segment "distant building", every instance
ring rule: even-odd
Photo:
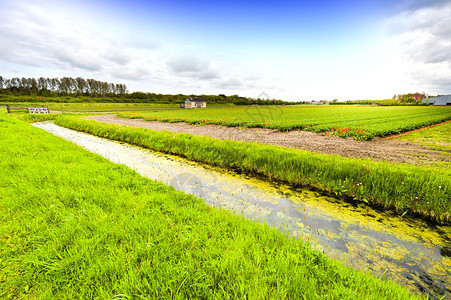
[[[424,94],[414,94],[410,96],[412,97],[416,100],[415,101],[423,100],[422,99],[426,98],[426,95]]]
[[[417,102],[418,102],[426,98],[426,94],[424,93],[410,93],[406,94],[401,94],[395,95],[394,94],[393,99],[401,100],[399,101],[404,102],[406,101],[410,98],[412,98]]]
[[[424,103],[428,103],[429,105],[440,106],[444,106],[448,105],[451,106],[451,95],[443,95],[445,96],[434,97],[425,99],[424,98],[422,102]]]
[[[202,98],[195,98],[191,97],[186,99],[184,104],[184,108],[206,108],[206,100]],[[181,106],[182,108],[182,103]]]

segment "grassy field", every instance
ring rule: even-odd
[[[440,163],[439,167],[446,169],[451,170],[451,122],[446,122],[446,123],[435,125],[425,129],[421,129],[416,131],[401,135],[398,139],[407,141],[421,145],[432,150],[440,153],[440,154],[448,157],[450,161],[445,161]]]
[[[419,130],[400,136],[399,139],[408,141],[419,144],[426,147],[443,153],[451,156],[451,122],[446,122],[446,123],[433,126],[429,128]]]
[[[115,112],[120,111],[139,111],[155,109],[172,109],[179,108],[179,104],[161,104],[139,103],[61,103],[63,104],[50,102],[48,105],[50,110],[57,111],[61,111],[61,105],[64,112],[107,112],[111,111]],[[44,105],[48,103],[33,103],[21,102],[19,103],[14,103],[12,104],[29,105]],[[11,104],[11,102],[4,103],[0,102],[0,107],[6,104]],[[6,107],[4,107],[5,110],[6,112]]]
[[[283,181],[295,186],[308,186],[322,191],[358,201],[363,201],[384,208],[392,208],[401,214],[408,213],[417,213],[427,218],[446,223],[451,220],[451,170],[437,170],[433,172],[429,168],[404,164],[392,164],[367,160],[346,158],[336,155],[328,155],[287,148],[226,140],[217,140],[207,137],[198,137],[187,134],[179,134],[168,132],[159,132],[84,120],[77,117],[63,116],[56,119],[57,124],[77,130],[112,139],[134,144],[157,151],[182,156],[191,160],[231,169],[248,174],[260,175],[271,180]]]
[[[208,206],[198,199],[157,182],[142,177],[128,168],[114,164],[73,144],[4,114],[0,114],[0,239],[0,299],[90,299],[97,298],[146,299],[150,298],[197,299],[201,298],[232,299],[409,299],[408,291],[392,282],[382,281],[369,275],[346,268],[298,240],[287,236],[276,230]]]
[[[143,118],[147,120],[154,120],[168,122],[187,122],[191,124],[215,124],[227,126],[261,127],[287,131],[297,129],[318,132],[328,132],[332,135],[344,137],[352,136],[359,140],[366,140],[371,139],[375,136],[385,136],[419,128],[451,119],[451,107],[375,107],[353,106],[306,106],[288,107],[275,106],[271,107],[244,107],[225,109],[193,109],[123,113],[117,115],[126,118]]]
[[[61,111],[61,105],[64,112],[114,112],[135,111],[139,111],[172,109],[176,109],[180,107],[179,104],[163,104],[141,103],[89,103],[91,102],[79,103],[76,102],[72,103],[57,103],[49,102],[48,105],[50,110],[57,111]],[[0,102],[0,109],[6,111],[6,104],[34,105],[45,105],[48,103],[42,102],[39,103],[35,102],[21,102],[17,103],[5,102]],[[231,104],[218,104],[216,105],[209,105],[212,107],[235,107]]]

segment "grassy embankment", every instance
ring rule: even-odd
[[[403,164],[392,164],[367,160],[346,158],[336,155],[317,154],[301,150],[226,140],[217,140],[207,137],[197,137],[187,134],[178,134],[167,132],[159,132],[84,120],[76,117],[65,116],[57,118],[56,123],[66,127],[104,137],[133,144],[161,152],[182,156],[194,161],[236,170],[244,173],[260,175],[267,178],[285,182],[295,186],[308,186],[330,194],[335,194],[350,199],[367,202],[375,206],[396,210],[399,214],[412,213],[443,223],[448,223],[451,219],[451,170],[437,170],[432,171],[428,168]]]
[[[307,246],[302,241],[288,237],[275,229],[238,217],[229,212],[207,206],[199,199],[143,177],[126,167],[114,164],[71,143],[0,113],[0,298],[78,299],[109,298],[133,299],[155,298],[282,299],[288,298],[301,299],[408,299],[408,291],[392,282],[379,280],[369,275],[346,268]],[[77,119],[65,118],[61,122],[77,122]]]
[[[370,140],[376,136],[386,136],[446,121],[451,119],[451,107],[373,107],[351,106],[310,106],[282,107],[251,107],[224,109],[207,108],[207,109],[156,111],[125,113],[118,114],[118,116],[126,118],[140,118],[151,121],[176,122],[186,122],[192,124],[214,124],[235,127],[239,126],[246,127],[256,127],[276,129],[280,131],[300,130],[316,132],[328,132],[332,135],[343,137],[353,136],[356,140]]]

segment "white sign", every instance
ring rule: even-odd
[[[28,110],[29,113],[36,114],[49,114],[48,108],[40,107],[29,107]]]

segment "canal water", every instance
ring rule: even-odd
[[[294,190],[287,186],[269,182],[219,169],[198,164],[173,156],[156,153],[148,150],[82,133],[61,127],[49,122],[34,123],[34,125],[81,146],[114,162],[128,166],[143,176],[168,184],[179,190],[199,196],[209,205],[230,210],[244,217],[276,227],[286,233],[304,240],[326,253],[329,257],[339,260],[356,269],[371,273],[376,277],[391,278],[410,289],[414,293],[427,293],[433,298],[451,299],[451,226],[432,226],[420,220],[402,218],[393,214],[374,210],[359,203],[354,205],[334,198],[322,196],[315,192],[304,190]]]

